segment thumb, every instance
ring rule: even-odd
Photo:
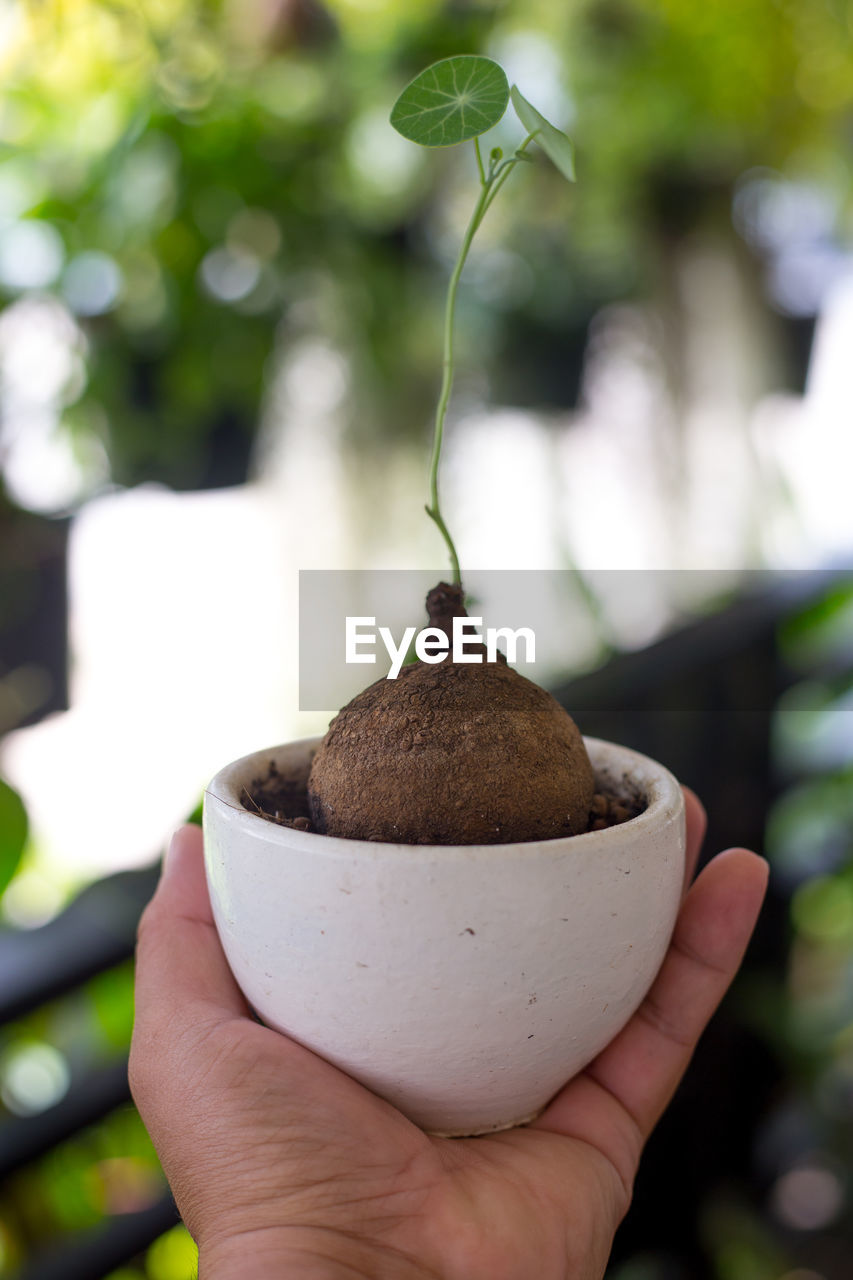
[[[162,1160],[167,1176],[177,1195],[186,1181],[186,1155],[198,1143],[199,1126],[209,1122],[210,1098],[200,1083],[218,1051],[213,1031],[249,1011],[231,973],[216,932],[205,879],[202,834],[197,826],[184,826],[172,838],[157,889],[142,916],[138,933],[135,990],[136,1008],[129,1062],[129,1080],[132,1096]]]
[[[136,1016],[135,1037],[150,1041],[180,1033],[183,1028],[207,1029],[219,1022],[248,1014],[248,1007],[230,971],[214,925],[204,871],[202,832],[197,826],[187,825],[175,832],[166,855],[160,882],[139,923],[136,966]]]

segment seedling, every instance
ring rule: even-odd
[[[397,646],[386,627],[379,632],[393,658],[392,679],[375,681],[339,712],[315,753],[307,780],[307,809],[292,820],[310,823],[314,832],[351,839],[411,845],[500,844],[552,839],[586,831],[596,818],[593,801],[608,802],[596,793],[592,765],[577,725],[551,695],[510,667],[492,632],[475,644],[469,628],[481,620],[467,618],[458,554],[439,505],[439,471],[445,422],[454,376],[454,329],[458,286],[476,232],[515,167],[531,158],[527,149],[536,142],[570,182],[574,177],[572,144],[525,99],[494,60],[478,56],[457,56],[438,62],[417,76],[402,93],[391,112],[391,123],[406,138],[428,148],[472,142],[480,189],[448,284],[443,345],[443,377],[436,411],[426,510],[445,540],[453,571],[453,584],[441,582],[426,597],[429,624],[416,643],[416,662],[403,665],[402,656],[415,628]],[[479,139],[503,117],[510,99],[527,135],[508,157],[497,146],[484,158]],[[353,630],[347,641],[352,652],[376,639]],[[353,624],[373,624],[375,619],[359,618]],[[351,658],[370,663],[370,653]]]
[[[545,118],[509,81],[499,64],[484,56],[462,55],[441,60],[420,73],[404,90],[391,110],[390,123],[403,137],[424,147],[441,148],[472,141],[481,188],[448,283],[445,311],[442,382],[436,411],[429,477],[429,501],[424,508],[439,530],[449,551],[454,584],[461,587],[461,570],[455,545],[441,511],[439,495],[439,472],[445,420],[452,389],[455,367],[454,344],[455,315],[458,286],[474,237],[485,216],[515,167],[531,158],[526,148],[535,141],[568,181],[575,181],[573,147],[568,137]],[[510,101],[528,134],[511,155],[505,157],[500,147],[493,148],[484,162],[479,138],[501,120]]]
[[[427,596],[430,641],[443,640],[441,654],[418,652],[419,662],[397,669],[398,679],[376,682],[340,711],[315,756],[308,782],[308,804],[315,831],[351,838],[405,843],[468,844],[544,839],[587,830],[594,789],[592,768],[577,726],[550,695],[520,675],[493,646],[479,644],[483,654],[461,657],[455,651],[455,637],[467,624],[459,557],[439,504],[439,471],[446,416],[453,385],[455,312],[459,283],[476,232],[515,167],[531,158],[527,150],[535,141],[570,182],[575,177],[571,141],[526,100],[495,61],[465,54],[440,61],[419,74],[400,95],[391,112],[391,123],[406,139],[430,148],[472,142],[480,188],[448,285],[445,312],[442,382],[436,411],[426,510],[445,540],[452,567],[453,584],[439,583]],[[484,160],[479,138],[502,119],[510,100],[527,134],[508,157],[496,146]]]

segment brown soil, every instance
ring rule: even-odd
[[[286,772],[281,772],[274,761],[270,761],[267,772],[264,776],[253,780],[250,788],[244,788],[242,799],[243,807],[279,824],[302,830],[312,830],[309,813],[307,789],[308,776],[311,762]]]
[[[500,653],[497,661],[454,662],[450,655],[436,663],[416,662],[403,668],[396,680],[379,679],[338,712],[307,771],[284,779],[272,765],[267,777],[254,781],[245,806],[287,826],[345,838],[412,845],[505,844],[569,836],[627,821],[639,811],[635,802],[597,788],[583,739],[573,720],[548,692],[511,669]],[[462,587],[441,582],[429,592],[426,603],[430,624],[452,640],[453,618],[466,616]],[[486,654],[483,646],[467,644],[468,652]]]
[[[435,665],[416,663],[404,669],[395,681],[381,679],[358,695],[334,718],[314,761],[309,781],[310,816],[315,829],[331,835],[406,844],[460,844],[507,843],[576,834],[585,830],[594,789],[592,770],[578,728],[552,696],[504,663],[463,664],[445,661]]]
[[[280,773],[274,762],[270,762],[267,774],[252,781],[251,787],[244,791],[243,807],[277,824],[307,831],[315,831],[308,813],[307,778],[308,768],[303,769],[303,778],[286,777]],[[646,808],[645,802],[627,778],[618,793],[601,787],[595,791],[589,811],[588,830],[599,830],[622,824],[640,815]]]
[[[594,788],[591,766],[578,727],[552,696],[508,666],[504,658],[488,663],[483,645],[466,645],[481,661],[455,662],[449,654],[438,663],[416,662],[404,668],[395,680],[379,679],[338,712],[315,756],[308,784],[310,817],[316,831],[345,838],[405,844],[460,845],[518,842],[576,834],[586,829]],[[453,619],[465,616],[462,587],[440,582],[426,597],[430,624],[452,640]]]

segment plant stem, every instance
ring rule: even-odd
[[[502,163],[495,171],[492,177],[490,193],[481,214],[481,221],[515,166],[518,162],[517,157],[525,153],[528,145],[533,139],[536,134],[530,133],[516,150],[513,156]]]
[[[436,412],[432,455],[430,469],[430,501],[425,510],[437,526],[445,541],[450,556],[454,584],[461,585],[461,571],[455,545],[441,513],[438,486],[438,473],[443,439],[445,419],[453,383],[454,369],[453,345],[457,289],[473,237],[480,222],[491,187],[491,182],[482,178],[479,197],[465,233],[455,265],[449,281],[445,310],[442,384]],[[480,168],[483,163],[475,140],[475,148]]]
[[[487,181],[478,137],[474,137],[474,145],[481,185],[485,185]]]
[[[436,412],[429,482],[430,500],[425,509],[440,531],[448,550],[453,571],[453,583],[461,586],[461,570],[455,546],[440,510],[438,478],[446,414],[452,389],[454,374],[454,356],[453,347],[457,290],[474,235],[497,194],[518,162],[516,157],[524,152],[534,135],[530,134],[516,151],[515,155],[496,168],[492,167],[486,177],[478,139],[473,139],[481,185],[480,195],[465,232],[457,260],[449,281],[445,310],[445,317],[442,384]]]

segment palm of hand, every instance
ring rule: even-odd
[[[229,972],[212,924],[200,856],[200,833],[187,830],[141,927],[136,1027],[131,1062],[132,1086],[185,1220],[200,1243],[202,1260],[223,1260],[209,1275],[224,1274],[231,1260],[260,1254],[342,1266],[347,1276],[484,1280],[525,1280],[532,1275],[589,1280],[602,1275],[616,1227],[630,1203],[630,1189],[644,1142],[682,1075],[698,1037],[738,965],[767,883],[764,863],[745,851],[730,851],[712,861],[685,899],[671,950],[641,1010],[595,1062],[566,1086],[533,1125],[475,1139],[443,1139],[427,1136],[394,1108],[303,1047],[254,1022]],[[688,794],[688,872],[691,877],[705,825],[699,804]],[[175,957],[176,926],[186,934],[180,957]]]
[[[612,1158],[586,1141],[538,1128],[523,1128],[469,1140],[428,1137],[389,1105],[306,1050],[256,1024],[240,1020],[218,1026],[196,1059],[200,1064],[213,1055],[214,1069],[184,1070],[185,1094],[202,1092],[222,1100],[207,1128],[205,1149],[220,1154],[207,1166],[200,1164],[194,1110],[184,1111],[185,1141],[178,1142],[173,1122],[169,1147],[190,1154],[191,1160],[173,1159],[166,1168],[191,1229],[212,1246],[239,1231],[256,1235],[281,1224],[283,1204],[291,1226],[323,1233],[330,1255],[362,1256],[365,1275],[460,1280],[527,1280],[531,1275],[591,1277],[602,1273],[613,1233],[628,1204],[629,1192]],[[251,1078],[251,1097],[240,1085]]]

